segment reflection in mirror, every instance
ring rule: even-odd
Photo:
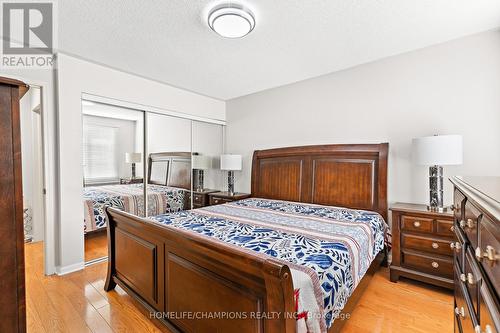
[[[192,121],[192,138],[193,156],[192,160],[193,174],[193,208],[200,208],[209,205],[209,193],[221,191],[223,187],[223,183],[222,174],[220,170],[220,162],[219,157],[223,152],[223,126],[221,125],[197,121]]]
[[[191,189],[191,120],[149,112],[146,114],[147,126],[147,145],[149,153],[148,158],[148,179],[147,194],[148,216],[152,216],[189,209],[191,197],[190,193]]]
[[[82,100],[83,147],[84,221],[85,243],[85,262],[90,263],[97,262],[102,258],[107,256],[107,244],[106,233],[107,219],[105,207],[113,207],[140,216],[144,216],[143,153],[144,121],[144,112],[90,101]]]

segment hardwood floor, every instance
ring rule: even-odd
[[[107,248],[107,235],[105,230],[99,232],[85,235],[85,261],[87,262],[91,260],[104,257],[108,255]]]
[[[103,290],[104,280],[107,267],[105,263],[96,264],[85,268],[84,270],[63,276],[43,276],[43,243],[32,243],[26,245],[26,260],[27,320],[28,332],[167,332],[165,328],[149,320],[148,315],[118,286],[115,291],[107,293]],[[389,282],[388,269],[382,268],[374,277],[345,326],[342,332],[353,333],[420,332],[424,333],[453,332],[453,319],[452,315],[453,297],[451,292],[408,280],[402,280],[396,284]]]

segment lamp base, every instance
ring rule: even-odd
[[[429,167],[429,203],[428,208],[432,211],[439,211],[444,209],[443,204],[443,170],[442,166],[433,165]]]
[[[232,196],[235,194],[234,187],[234,171],[230,170],[228,172],[228,191],[227,191],[230,196]]]
[[[433,207],[429,205],[427,205],[427,210],[429,211],[443,213],[448,211],[448,207]]]

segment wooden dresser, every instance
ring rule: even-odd
[[[453,222],[453,211],[443,213],[428,211],[426,205],[405,203],[397,203],[390,207],[392,214],[392,262],[390,268],[390,280],[395,283],[401,276],[448,288],[453,290],[453,251],[450,246],[454,241]]]
[[[454,185],[454,223],[457,242],[452,245],[455,252],[454,261],[455,301],[455,332],[464,332],[487,333],[500,332],[499,300],[500,296],[500,177],[454,177],[450,180]]]
[[[23,208],[21,152],[20,117],[19,101],[29,88],[24,83],[19,81],[0,77],[0,210],[1,214],[0,227],[0,332],[26,332],[26,316],[25,293]]]

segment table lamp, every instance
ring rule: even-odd
[[[125,153],[125,162],[132,165],[132,168],[131,179],[135,179],[136,177],[136,165],[134,164],[142,162],[142,154],[140,153]]]
[[[220,161],[221,167],[220,165],[221,170],[224,170],[228,171],[228,195],[234,195],[234,171],[238,171],[242,169],[242,155],[225,154],[220,156]]]
[[[199,192],[202,192],[204,188],[204,170],[210,169],[212,166],[212,161],[210,157],[209,156],[199,155],[193,155],[192,158],[192,169],[196,171],[197,182],[195,190]]]
[[[416,164],[429,166],[429,202],[428,209],[432,211],[444,212],[446,209],[443,205],[443,165],[461,165],[463,160],[462,141],[462,135],[435,135],[413,139],[412,143],[413,157]]]

